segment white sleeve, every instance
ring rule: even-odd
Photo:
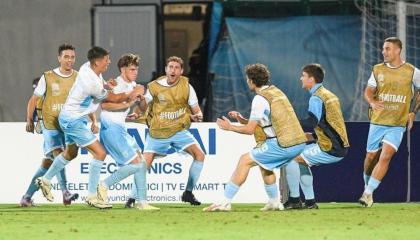
[[[376,88],[377,86],[377,85],[373,72],[372,72],[368,81],[367,85],[370,87]]]
[[[89,95],[100,101],[105,99],[107,97],[108,93],[106,89],[105,90],[101,82],[94,81],[90,81],[89,87],[88,85],[87,87],[87,91]]]
[[[33,94],[39,97],[41,97],[45,95],[46,89],[46,83],[44,75],[43,74],[40,78],[40,79],[36,88],[35,89]]]
[[[256,95],[253,100],[252,102],[251,111],[250,115],[249,120],[253,120],[258,121],[263,119],[265,110],[270,107],[266,99],[259,95]]]
[[[416,68],[415,68],[413,76],[413,80],[412,81],[415,87],[416,88],[420,88],[420,70]]]
[[[147,103],[151,102],[153,99],[152,95],[150,93],[149,89],[147,89],[145,94],[144,95],[145,99]]]
[[[189,84],[189,94],[188,103],[190,107],[194,107],[194,106],[198,105],[198,99],[195,91],[193,87]]]

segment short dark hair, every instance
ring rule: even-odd
[[[94,60],[105,57],[105,56],[109,55],[109,51],[101,47],[95,46],[89,50],[87,54],[87,57],[91,64],[92,63],[94,62]]]
[[[307,73],[309,76],[314,78],[316,83],[322,83],[325,75],[325,71],[321,65],[317,63],[313,63],[311,64],[305,65],[302,69],[302,71]]]
[[[59,57],[61,55],[63,51],[67,50],[71,50],[75,51],[75,47],[69,44],[65,43],[61,44],[58,48],[58,53]]]
[[[399,38],[395,37],[390,37],[386,38],[384,42],[388,42],[392,43],[396,45],[401,49],[402,49],[403,45],[401,40]]]
[[[166,65],[164,66],[168,66],[169,62],[176,62],[180,64],[181,68],[183,68],[184,63],[182,59],[180,57],[174,56],[170,56],[170,57],[166,59]]]
[[[140,63],[140,57],[137,55],[129,53],[125,53],[127,54],[122,55],[118,61],[117,65],[118,67],[118,69],[121,73],[121,68],[126,67],[130,66],[128,65],[133,65],[138,67]]]
[[[266,85],[270,82],[271,73],[265,65],[258,63],[254,64],[248,65],[245,68],[245,72],[247,77],[258,87],[260,87]]]

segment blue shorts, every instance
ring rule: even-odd
[[[66,145],[76,144],[80,147],[84,147],[89,145],[96,141],[96,136],[92,132],[87,126],[87,121],[86,116],[78,119],[69,119],[64,116],[60,114],[59,119],[59,124],[65,135],[65,141]]]
[[[168,151],[171,147],[175,148],[177,151],[181,151],[192,145],[196,144],[198,145],[197,141],[195,139],[191,133],[187,130],[183,130],[176,133],[176,134],[169,138],[165,139],[156,139],[152,137],[151,137],[149,133],[146,137],[146,142],[144,150],[144,153],[149,152],[154,153],[160,155],[166,155]]]
[[[306,145],[304,150],[303,151],[300,155],[308,165],[309,166],[314,166],[326,164],[329,164],[337,162],[343,159],[343,157],[337,157],[329,154],[321,150],[318,144],[314,143],[312,144]]]
[[[249,153],[252,159],[260,166],[267,170],[272,170],[280,167],[286,164],[292,160],[301,153],[304,149],[305,145],[304,143],[290,147],[286,148],[280,147],[278,143],[276,138],[266,140],[260,147],[257,147],[250,151]]]
[[[53,150],[61,148],[64,149],[65,145],[65,140],[64,133],[60,130],[53,129],[55,130],[46,129],[42,121],[39,123],[41,124],[42,133],[44,140],[43,148],[45,157],[46,156],[48,156]]]
[[[125,127],[118,124],[108,123],[101,121],[100,138],[105,148],[115,161],[119,165],[124,165],[132,161],[138,156],[137,151],[142,152],[133,137],[129,135]]]
[[[376,152],[382,148],[382,143],[386,143],[393,147],[397,151],[402,140],[405,131],[405,127],[393,126],[384,126],[380,125],[370,124],[366,152]]]

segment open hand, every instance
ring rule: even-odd
[[[216,122],[220,129],[227,130],[229,130],[231,125],[231,123],[229,119],[224,116],[220,117],[222,118],[218,118]]]
[[[370,107],[373,109],[371,110],[383,110],[384,108],[384,102],[382,101],[373,101],[370,103]]]

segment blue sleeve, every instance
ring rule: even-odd
[[[322,116],[323,110],[323,103],[321,99],[319,97],[315,96],[311,96],[310,100],[309,101],[309,106],[308,111],[313,114],[317,118],[318,122],[320,121]]]

